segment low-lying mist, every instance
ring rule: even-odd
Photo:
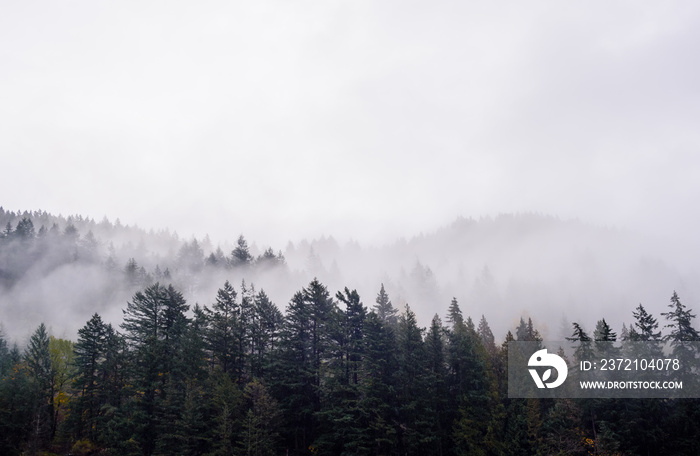
[[[380,246],[366,246],[353,241],[341,244],[331,237],[290,242],[285,246],[257,246],[254,233],[215,245],[207,236],[203,239],[181,239],[173,231],[147,231],[105,219],[99,222],[87,218],[54,216],[43,212],[11,212],[0,209],[0,225],[5,227],[0,240],[0,322],[4,334],[21,345],[41,321],[58,337],[75,339],[78,330],[96,312],[113,325],[121,323],[122,311],[135,292],[154,282],[173,283],[182,291],[189,304],[210,305],[227,279],[238,288],[263,290],[283,312],[294,293],[316,277],[334,293],[347,287],[358,291],[366,307],[372,307],[382,283],[394,305],[402,311],[407,304],[416,313],[422,326],[427,326],[435,313],[444,319],[451,300],[456,297],[465,315],[478,322],[483,314],[500,342],[522,317],[531,318],[545,339],[558,340],[571,335],[571,322],[575,320],[591,331],[597,320],[604,318],[617,330],[632,320],[632,310],[640,303],[657,318],[665,310],[674,289],[690,309],[697,308],[697,269],[688,258],[677,259],[663,247],[633,232],[589,225],[583,222],[533,214],[506,215],[479,219],[460,218],[439,230]]]

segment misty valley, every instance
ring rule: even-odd
[[[259,247],[253,238],[232,234],[233,243],[216,243],[208,237],[182,239],[170,230],[148,231],[116,221],[57,216],[41,211],[13,212],[0,208],[0,373],[0,454],[160,455],[700,455],[700,399],[513,399],[508,397],[508,341],[568,340],[573,348],[594,341],[668,341],[675,347],[700,339],[694,312],[697,294],[694,266],[635,233],[537,214],[509,214],[479,220],[460,218],[440,230],[380,246],[364,246],[352,240],[342,243],[330,237]]]

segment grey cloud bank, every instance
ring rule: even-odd
[[[56,213],[115,217],[147,227],[170,227],[185,236],[208,233],[218,240],[232,240],[241,232],[265,244],[281,245],[289,239],[327,235],[378,243],[445,225],[456,217],[530,211],[580,218],[598,224],[624,227],[681,243],[679,253],[696,246],[698,186],[698,64],[696,58],[699,7],[693,2],[578,3],[400,2],[181,2],[57,3],[40,1],[5,4],[0,19],[0,142],[3,177],[0,189],[5,209],[43,209]]]

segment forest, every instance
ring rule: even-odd
[[[130,292],[118,324],[95,311],[72,338],[55,337],[49,329],[53,323],[38,316],[30,337],[22,346],[0,334],[0,454],[234,455],[700,455],[700,402],[695,399],[509,399],[507,393],[507,342],[543,340],[534,320],[513,315],[520,323],[496,338],[486,317],[464,313],[457,298],[434,306],[440,310],[424,329],[409,303],[398,306],[380,281],[373,295],[361,297],[355,288],[330,289],[317,277],[295,291],[281,307],[252,282],[224,280],[206,301],[189,303],[182,292],[193,285],[193,271],[158,266],[150,273],[132,257],[122,266],[95,254],[97,241],[91,231],[81,235],[74,224],[44,226],[40,218],[27,216],[8,222],[0,240],[0,289],[4,294],[36,275],[68,263],[90,262],[101,265],[112,284],[109,293]],[[674,291],[658,317],[648,312],[642,304],[629,307],[632,323],[616,332],[600,315],[594,330],[588,333],[578,321],[568,322],[572,347],[586,341],[643,340],[698,341],[691,310]],[[242,236],[229,254],[203,256],[187,242],[178,257],[193,253],[202,262],[197,274],[206,274],[206,267],[221,267],[228,271],[285,269],[284,256],[269,249],[254,257]]]

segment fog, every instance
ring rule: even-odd
[[[459,218],[440,229],[377,246],[353,242],[342,243],[330,237],[288,242],[285,246],[261,246],[252,238],[214,244],[211,239],[182,239],[171,230],[149,231],[104,219],[99,222],[79,216],[63,217],[41,212],[17,213],[0,209],[0,221],[12,232],[0,240],[0,318],[5,336],[20,343],[43,321],[56,336],[75,340],[78,330],[96,312],[116,326],[122,321],[122,311],[135,292],[157,281],[176,284],[191,305],[210,306],[226,280],[232,282],[240,294],[264,291],[283,312],[292,296],[316,277],[334,294],[346,288],[357,289],[366,307],[371,308],[383,284],[395,307],[403,311],[408,304],[425,327],[436,313],[444,320],[450,301],[456,297],[465,315],[477,322],[484,314],[498,340],[503,341],[508,330],[513,331],[521,318],[531,318],[546,340],[560,340],[570,335],[573,320],[592,330],[597,320],[604,318],[617,330],[632,321],[632,310],[640,303],[660,320],[674,290],[692,310],[698,301],[698,268],[674,262],[673,253],[648,242],[648,238],[635,232],[597,226],[573,219],[566,220],[539,214],[503,214],[494,218]],[[238,264],[234,249],[248,250],[252,261]],[[26,220],[33,220],[31,233],[18,225],[27,226]]]
[[[499,337],[523,315],[531,315],[546,335],[557,338],[561,319],[580,319],[589,329],[599,317],[622,323],[640,301],[658,316],[675,289],[690,308],[696,308],[700,217],[695,209],[700,196],[698,60],[694,57],[700,37],[699,4],[684,1],[619,3],[485,2],[221,2],[51,2],[41,0],[3,5],[0,21],[0,205],[16,214],[13,228],[25,211],[48,211],[63,233],[70,213],[97,223],[73,221],[82,240],[91,229],[101,244],[94,257],[72,262],[40,255],[26,271],[14,263],[2,267],[23,272],[1,287],[0,312],[6,333],[22,338],[43,318],[57,335],[72,336],[94,310],[113,322],[137,287],[114,282],[114,268],[122,272],[131,257],[151,275],[168,266],[192,303],[209,304],[224,280],[253,282],[268,291],[282,310],[293,293],[317,275],[332,289],[356,287],[369,307],[382,282],[398,308],[408,301],[425,324],[434,313],[443,314],[453,296],[475,320],[483,313]],[[287,259],[284,278],[214,269],[188,278],[177,259],[183,243],[197,239],[204,259],[219,246],[228,257],[242,233],[256,256],[271,247]],[[115,267],[106,268],[111,241]]]
[[[556,4],[549,2],[322,2],[167,2],[124,2],[105,4],[81,0],[67,4],[44,1],[5,4],[0,19],[0,146],[3,155],[0,188],[4,208],[113,218],[147,227],[170,227],[182,235],[232,240],[242,231],[265,245],[326,236],[379,244],[437,229],[458,217],[496,216],[501,213],[538,212],[692,242],[695,249],[700,220],[693,208],[698,200],[698,62],[695,58],[700,6],[692,2],[657,2]]]

